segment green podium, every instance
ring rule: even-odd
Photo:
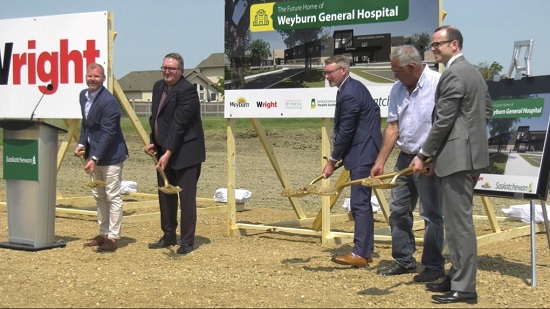
[[[0,247],[19,250],[34,251],[66,246],[63,241],[55,242],[55,217],[57,166],[58,132],[64,130],[40,121],[7,119],[0,121],[0,126],[3,130],[3,177],[6,181],[8,242],[0,242]]]

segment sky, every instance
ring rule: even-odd
[[[116,78],[121,78],[132,71],[155,70],[159,68],[165,55],[170,52],[179,52],[183,56],[186,68],[193,68],[213,53],[224,52],[224,0],[165,0],[161,1],[143,0],[0,0],[0,19],[6,19],[89,12],[110,11],[114,13],[114,28],[117,34],[114,44],[114,73]],[[473,64],[496,61],[504,67],[500,74],[507,74],[511,64],[514,50],[514,42],[533,39],[534,43],[530,64],[532,76],[550,75],[550,61],[543,57],[550,54],[550,38],[547,31],[550,27],[550,19],[547,15],[550,8],[550,0],[443,0],[443,9],[448,13],[442,23],[457,26],[462,32],[464,39],[463,54]],[[520,65],[525,65],[524,49],[520,55]],[[0,28],[0,52],[4,50]]]

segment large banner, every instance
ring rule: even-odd
[[[550,123],[550,107],[546,107],[546,102],[550,102],[550,76],[539,76],[535,77],[525,77],[520,80],[506,79],[496,82],[487,82],[493,103],[494,115],[488,126],[490,157],[490,166],[483,170],[476,187],[476,194],[545,200],[547,196],[550,167],[550,153],[548,137],[548,131]]]
[[[51,118],[75,119],[82,118],[78,98],[80,91],[86,88],[85,71],[87,64],[94,62],[102,64],[107,70],[108,64],[108,12],[86,13],[0,20],[0,118]],[[40,100],[40,104],[32,116],[33,110]]]
[[[229,62],[225,77],[225,118],[330,118],[334,116],[336,89],[329,86],[323,75],[324,60],[332,55],[339,54],[347,56],[352,64],[350,75],[365,84],[380,107],[382,116],[386,118],[390,89],[396,78],[390,68],[389,57],[393,47],[405,44],[412,44],[420,50],[425,62],[435,68],[433,56],[428,46],[433,32],[439,25],[440,8],[439,1],[427,0],[322,0],[276,1],[266,2],[259,0],[237,1],[226,0],[225,43],[225,53]]]

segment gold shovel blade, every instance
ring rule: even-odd
[[[282,190],[281,195],[281,196],[286,197],[301,197],[306,195],[310,193],[306,192],[308,191],[297,189],[290,188],[286,188]]]
[[[166,186],[156,186],[157,189],[166,194],[177,194],[183,190],[178,186],[168,185]]]
[[[85,183],[85,185],[91,188],[105,187],[106,185],[107,184],[103,181],[95,180],[97,181],[92,181]]]

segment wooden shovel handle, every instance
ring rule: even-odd
[[[155,151],[151,152],[145,151],[144,152],[151,156],[155,164],[156,169],[158,170],[161,175],[161,176],[163,179],[166,188],[167,187],[169,186],[169,183],[166,175],[163,169],[159,167],[156,167],[158,164],[158,160],[156,156],[157,153]]]
[[[324,178],[324,174],[320,174],[312,180],[309,184],[310,185],[311,185],[323,179]],[[341,160],[337,162],[336,163],[334,167],[334,171],[335,171],[341,167],[342,165],[343,167],[343,161]],[[326,157],[325,158],[326,160]]]
[[[86,166],[87,163],[85,159],[84,158],[85,151],[81,151],[77,154],[75,153],[74,155],[80,158],[80,159],[84,166]],[[86,173],[90,175],[91,181],[94,182],[96,181],[95,178],[94,174],[91,172],[86,171]]]

